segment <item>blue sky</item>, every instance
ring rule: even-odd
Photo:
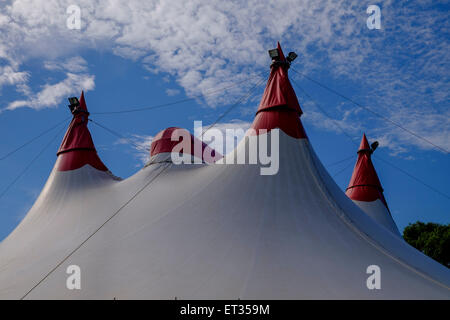
[[[266,52],[280,41],[285,52],[296,51],[299,55],[293,67],[409,129],[446,150],[450,150],[449,63],[448,1],[341,1],[177,1],[173,2],[139,1],[48,1],[7,1],[0,4],[0,126],[0,157],[68,116],[67,96],[79,95],[83,88],[91,118],[121,134],[138,145],[148,146],[153,135],[168,126],[184,127],[193,131],[193,120],[202,120],[205,125],[211,124],[256,82],[268,76],[270,60]],[[356,158],[356,150],[363,132],[381,144],[375,155],[392,163],[446,194],[450,188],[450,164],[448,154],[362,109],[328,92],[291,71],[290,75],[334,120],[327,119],[312,101],[295,88],[304,113],[302,120],[311,141],[321,160],[343,190],[347,186]],[[55,162],[57,149],[64,133],[65,123],[6,159],[0,161],[0,194],[7,187],[48,142],[52,143],[29,169],[0,200],[0,240],[11,232],[27,212],[39,194]],[[450,201],[381,161],[374,159],[393,217],[400,229],[417,220],[450,223]],[[141,168],[147,155],[131,144],[90,123],[90,129],[101,158],[113,173],[127,178]],[[219,128],[246,127],[251,123],[265,84],[265,79],[252,98],[239,105],[218,124]],[[104,115],[94,113],[144,107],[190,98],[198,97],[191,101],[158,109],[126,114]],[[366,9],[371,3],[381,6],[381,30],[368,30]],[[81,8],[81,30],[68,30],[66,8],[75,3]],[[332,166],[327,165],[354,155],[354,158]],[[353,139],[353,143],[341,131],[341,127]],[[213,90],[220,90],[217,94],[207,95]]]

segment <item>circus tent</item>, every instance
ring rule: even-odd
[[[301,123],[302,111],[288,77],[289,64],[278,45],[279,60],[272,64],[270,76],[252,127],[258,131],[247,135],[229,157],[251,152],[249,146],[264,137],[279,134],[279,171],[272,175],[262,175],[259,164],[229,164],[225,163],[175,164],[171,161],[153,161],[129,178],[121,180],[109,172],[96,153],[87,125],[89,115],[82,95],[80,103],[85,109],[75,114],[58,153],[55,165],[42,192],[22,222],[0,245],[0,299],[311,299],[450,299],[450,273],[448,269],[419,252],[364,212],[335,183],[317,157]],[[80,266],[81,274],[81,289],[69,290],[66,285],[67,268],[72,265]],[[369,266],[379,266],[382,287],[376,289],[367,287]],[[153,156],[165,153],[168,160],[171,153],[155,143]]]

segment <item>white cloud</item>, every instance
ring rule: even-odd
[[[169,96],[174,96],[180,94],[180,90],[176,89],[166,89],[166,94]]]
[[[281,40],[286,50],[295,49],[299,55],[294,67],[308,74],[330,73],[338,82],[367,89],[352,97],[441,146],[450,150],[450,128],[448,112],[449,50],[447,13],[433,5],[433,1],[409,2],[400,7],[391,1],[382,2],[382,30],[368,30],[366,26],[366,3],[356,0],[338,2],[331,0],[274,0],[224,1],[220,0],[152,1],[82,0],[76,1],[82,11],[82,30],[67,30],[65,9],[73,2],[69,0],[17,0],[7,2],[0,14],[0,55],[7,63],[0,72],[0,86],[16,86],[17,91],[29,95],[28,80],[32,75],[21,67],[26,59],[37,58],[48,61],[45,67],[61,72],[62,66],[59,61],[77,59],[82,49],[109,50],[113,53],[142,64],[145,69],[176,81],[190,96],[204,94],[217,87],[225,87],[246,79],[252,79],[223,94],[205,97],[206,102],[213,107],[225,104],[248,89],[263,71],[267,73],[269,60],[266,50],[274,46],[275,40]],[[430,145],[407,134],[402,130],[365,112],[344,114],[350,110],[349,106],[336,117],[341,125],[352,133],[364,128],[376,137],[390,137],[387,145],[394,153],[413,146],[430,151]],[[32,104],[38,108],[51,107],[61,94],[68,91],[68,85],[76,86],[82,83],[67,76],[60,84],[43,84],[43,90],[34,97],[11,102],[10,108]],[[304,108],[306,119],[318,127],[337,130],[336,126],[324,119],[317,110]],[[71,61],[80,68],[77,72],[64,69],[68,73],[86,72],[87,64]],[[53,96],[45,88],[54,88],[57,92]]]
[[[56,107],[69,95],[78,95],[83,90],[88,91],[94,89],[95,85],[95,77],[87,73],[88,71],[87,61],[79,56],[74,56],[61,61],[57,60],[45,61],[43,65],[45,69],[58,72],[62,72],[66,75],[64,79],[56,83],[47,83],[43,85],[41,90],[34,94],[27,84],[30,74],[22,72],[23,77],[16,77],[20,80],[11,84],[16,84],[16,91],[21,92],[26,98],[10,102],[7,107],[0,111],[10,110],[14,110],[18,108],[26,107],[38,110],[43,108]],[[2,83],[1,80],[5,73],[0,74],[0,87]]]
[[[29,73],[27,72],[19,72],[15,70],[12,66],[3,66],[5,67],[0,67],[0,88],[4,85],[17,85],[22,84],[27,82],[29,77]]]
[[[151,143],[154,137],[153,136],[132,134],[130,137],[118,139],[115,143],[117,144],[126,145],[132,148],[134,157],[138,160],[140,164],[145,165],[150,159],[150,149]]]
[[[12,102],[7,106],[6,110],[13,110],[22,107],[27,107],[35,109],[40,109],[48,107],[56,107],[61,101],[69,95],[77,95],[83,90],[91,90],[95,87],[94,76],[83,74],[66,73],[66,78],[58,83],[44,85],[42,90],[24,100],[17,100]]]
[[[87,61],[80,56],[76,56],[67,59],[63,61],[45,61],[44,64],[44,68],[54,71],[55,70],[61,71],[76,72],[87,72],[88,70]]]

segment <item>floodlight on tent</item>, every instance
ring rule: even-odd
[[[371,145],[371,152],[374,152],[377,148],[379,146],[379,142],[378,141],[374,141]]]
[[[291,62],[295,60],[298,56],[295,52],[289,52],[289,53],[286,59],[289,62]]]
[[[272,60],[279,60],[279,53],[277,48],[269,50],[268,49],[269,55],[270,56]]]
[[[80,105],[79,101],[77,97],[70,97],[68,98],[70,105],[69,103],[69,108],[72,113],[76,112],[76,111]]]

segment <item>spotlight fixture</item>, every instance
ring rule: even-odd
[[[372,153],[376,150],[379,145],[379,142],[378,141],[374,141],[371,145],[371,151]]]
[[[289,52],[288,56],[287,56],[286,60],[290,63],[296,59],[298,55],[294,52]]]
[[[68,106],[72,114],[74,114],[77,110],[80,105],[79,101],[77,97],[70,97],[68,98],[70,105]]]
[[[270,56],[272,60],[279,60],[279,53],[277,48],[269,50],[268,49],[269,56]]]

